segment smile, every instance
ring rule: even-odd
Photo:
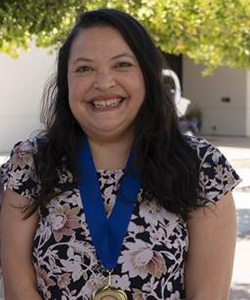
[[[114,99],[99,101],[101,100],[92,101],[91,104],[97,109],[105,108],[114,107],[118,106],[124,99],[125,98],[114,98]]]

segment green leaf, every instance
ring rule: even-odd
[[[131,14],[141,22],[150,32],[157,45],[165,52],[176,54],[184,53],[196,61],[205,65],[205,74],[209,74],[218,66],[226,66],[249,69],[250,65],[250,0],[126,0],[38,0],[2,0],[0,4],[0,51],[16,57],[21,49],[28,49],[32,38],[39,47],[56,48],[63,41],[74,24],[76,17],[80,12],[105,7],[119,9]]]

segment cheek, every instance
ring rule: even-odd
[[[136,89],[138,97],[140,99],[139,101],[141,105],[144,102],[146,94],[146,89],[144,81],[144,78],[142,76],[136,79],[138,80],[136,82],[138,83]]]
[[[133,74],[129,74],[129,76],[125,78],[125,84],[128,90],[129,91],[133,93],[136,98],[142,102],[144,101],[145,96],[146,92],[144,80],[143,76],[140,72],[136,72]]]
[[[69,97],[69,104],[70,110],[75,119],[78,121],[78,116],[77,111],[78,111],[77,109],[76,102],[71,100],[73,99]]]
[[[73,115],[75,116],[75,107],[76,105],[75,96],[73,92],[74,90],[69,87],[68,94],[68,96],[69,106]]]
[[[133,79],[133,82],[137,83],[137,88],[140,92],[141,95],[145,95],[145,83],[144,78],[142,72],[138,70],[134,75],[135,75]]]
[[[74,85],[74,81],[69,78],[68,79],[68,96],[70,108],[72,109],[72,103],[74,102],[75,94],[76,93],[74,93],[76,89],[75,89]]]
[[[68,84],[69,98],[73,101],[80,101],[80,100],[85,98],[88,90],[90,88],[91,84],[90,80],[86,80],[85,78],[79,77],[73,77],[73,78],[69,76],[68,79]]]
[[[77,83],[76,81],[72,80],[68,82],[69,99],[71,101],[69,102],[76,101],[79,96],[80,93],[79,88],[80,87]]]
[[[79,98],[78,91],[74,83],[69,81],[68,86],[68,96],[69,106],[72,113],[75,118],[77,119],[77,115],[78,109],[77,109],[79,101]]]

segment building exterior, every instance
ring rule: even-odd
[[[192,101],[192,107],[199,108],[202,113],[202,133],[208,135],[244,136],[250,136],[250,71],[231,69],[227,67],[219,67],[212,76],[204,77],[202,75],[203,66],[194,64],[192,60],[187,57],[183,57],[183,92],[184,96]]]
[[[15,60],[4,54],[0,54],[0,85],[1,89],[0,104],[0,153],[4,153],[9,152],[15,142],[26,139],[37,130],[42,129],[42,125],[39,120],[40,101],[42,96],[44,86],[49,78],[55,70],[55,62],[56,54],[49,55],[46,50],[33,47],[29,52],[21,52],[20,57]],[[199,108],[202,113],[202,134],[210,134],[234,136],[250,136],[250,72],[242,70],[238,70],[226,68],[219,68],[211,77],[202,77],[202,66],[196,65],[188,57],[182,57],[182,75],[183,95],[192,101],[191,107]]]
[[[48,55],[46,50],[33,47],[29,52],[22,51],[18,59],[14,60],[7,55],[0,53],[0,87],[1,91],[0,102],[0,153],[9,152],[13,145],[18,141],[26,139],[37,130],[43,128],[39,121],[40,102],[42,95],[44,86],[47,80],[54,70],[55,62],[55,55]]]

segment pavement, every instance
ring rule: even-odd
[[[232,165],[243,180],[235,189],[233,195],[234,193],[237,214],[238,230],[235,259],[234,264],[234,268],[230,296],[230,300],[250,300],[250,138],[210,136],[206,136],[205,138],[220,149]],[[4,162],[7,158],[7,154],[0,154],[0,164]],[[3,291],[0,287],[0,300],[4,300]]]
[[[238,230],[236,249],[234,265],[234,269],[231,288],[230,300],[250,300],[250,138],[214,137],[206,137],[206,139],[218,147],[227,158],[243,180],[235,189],[233,193],[235,201],[237,214]]]

